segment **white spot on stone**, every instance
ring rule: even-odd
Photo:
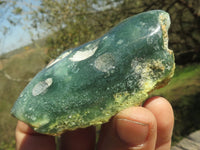
[[[119,45],[123,43],[123,40],[120,39],[117,43]]]
[[[72,54],[72,55],[73,56],[68,59],[74,62],[81,61],[86,59],[94,55],[96,51],[98,48],[99,40],[95,40],[97,41],[93,41],[88,44],[87,44],[84,46],[83,46]]]
[[[36,117],[35,116],[31,116],[31,120],[34,121],[36,121]]]
[[[171,66],[168,65],[166,68],[167,70],[171,70]]]
[[[22,92],[19,97],[20,97],[20,98],[24,96]]]
[[[151,37],[152,36],[155,34],[157,34],[160,30],[160,26],[156,26],[156,28],[150,27],[152,28],[147,29],[149,30],[149,34],[148,34],[144,36],[139,38],[139,40]]]
[[[49,123],[50,120],[48,115],[44,114],[42,118],[40,119],[35,118],[35,117],[31,119],[35,120],[36,121],[31,124],[35,127],[36,130],[39,126],[40,127],[48,123]]]
[[[54,65],[55,64],[59,61],[61,60],[57,59],[56,60],[46,66],[46,68],[50,68],[49,67]]]
[[[72,51],[73,50],[69,50],[64,53],[60,55],[61,56],[57,58],[62,59],[68,56]]]
[[[51,86],[52,82],[53,82],[52,78],[49,78],[45,80],[45,83],[49,86],[47,87]]]
[[[73,56],[69,58],[71,61],[75,62],[84,60],[94,55],[94,54],[98,48],[98,45],[99,41],[93,41],[93,42],[89,44],[84,47],[83,47],[77,51],[76,51],[74,55],[73,53]]]
[[[104,72],[108,72],[107,73],[112,70],[115,69],[115,60],[114,56],[110,53],[106,53],[100,56],[95,60],[94,65],[96,68],[97,69],[100,71]]]
[[[141,25],[139,26],[143,26],[147,25],[143,22],[138,23]]]
[[[52,78],[49,78],[44,81],[42,81],[36,84],[32,90],[32,95],[35,96],[46,93],[48,88],[52,85],[53,81]]]
[[[159,32],[160,28],[160,26],[155,27],[157,28],[151,28],[149,29],[150,33],[148,36],[151,36],[158,33],[156,32]]]
[[[109,37],[107,36],[106,36],[102,39],[105,40]]]
[[[74,62],[79,61],[81,61],[86,59],[90,57],[94,54],[98,47],[96,47],[90,50],[82,51],[78,51],[72,56],[74,57],[68,58],[72,61],[76,61]]]
[[[68,51],[67,51],[62,54],[56,59],[51,63],[46,66],[46,68],[48,68],[53,65],[55,64],[69,55],[71,52],[69,49]]]

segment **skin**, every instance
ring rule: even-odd
[[[149,150],[170,150],[172,133],[174,122],[174,117],[172,108],[169,102],[165,99],[161,97],[153,97],[145,101],[143,107],[131,107],[127,109],[120,112],[116,115],[107,123],[103,125],[100,132],[100,136],[97,145],[97,150]],[[16,129],[16,150],[56,150],[56,146],[55,141],[53,136],[44,135],[37,133],[31,129],[28,125],[20,121],[19,120]],[[60,144],[60,150],[95,150],[95,127],[87,127],[89,128],[74,130],[76,131],[68,131],[61,135]]]

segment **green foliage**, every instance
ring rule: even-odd
[[[199,83],[200,77],[200,64],[192,64],[194,65],[189,65],[184,67],[182,66],[177,66],[177,68],[175,72],[175,74],[168,86],[165,87],[154,92],[151,96],[155,95],[159,95],[164,97],[168,99],[171,103],[174,111],[175,117],[175,123],[173,136],[172,140],[174,144],[187,135],[192,132],[200,129],[200,121],[199,117],[200,111],[200,81]]]
[[[18,7],[14,9],[13,12],[14,14],[19,15],[21,14],[23,10],[21,9],[23,8]]]
[[[44,1],[39,11],[42,14],[40,18],[35,17],[37,23],[43,21],[44,21],[49,28],[53,34],[47,38],[47,45],[49,49],[49,53],[50,57],[54,58],[58,56],[61,52],[67,49],[84,43],[90,40],[97,38],[123,19],[141,12],[153,9],[163,9],[169,12],[171,16],[172,24],[170,29],[169,38],[169,47],[175,51],[176,58],[176,62],[180,64],[185,64],[189,62],[194,62],[200,60],[199,50],[200,40],[199,20],[200,18],[198,12],[199,6],[194,5],[200,1],[192,2],[195,0],[190,1],[180,0],[165,1],[159,0],[155,1],[147,1],[149,0],[141,1],[138,0],[134,1],[129,0],[115,1],[105,1],[100,4],[96,3],[93,1],[76,1],[76,0],[70,3],[66,3],[65,1],[58,2],[54,1]],[[39,16],[39,12],[34,12]],[[101,9],[97,9],[98,5]],[[117,2],[117,5],[112,5]],[[96,4],[96,7],[93,5]]]
[[[17,14],[23,16],[24,14],[24,19],[28,19],[34,29],[42,29],[46,30],[46,43],[49,50],[49,54],[50,58],[54,58],[67,49],[84,43],[97,38],[98,37],[125,18],[142,12],[154,9],[162,9],[170,13],[172,24],[169,33],[169,47],[175,51],[176,61],[179,64],[186,64],[189,62],[200,62],[200,32],[199,28],[200,24],[200,0],[143,0],[145,1],[137,0],[86,0],[82,1],[78,0],[69,1],[63,0],[58,0],[52,1],[46,0],[42,0],[40,6],[34,6],[28,3],[22,3],[24,6],[19,7],[18,2],[9,0],[0,5],[8,5],[14,14]],[[15,17],[8,17],[10,24],[15,25],[21,21]]]
[[[177,66],[176,68],[174,77],[172,79],[166,87],[159,89],[153,92],[150,96],[157,95],[158,95],[162,96],[166,98],[170,101],[172,102],[178,100],[176,99],[180,99],[182,97],[195,94],[199,92],[200,92],[200,82],[198,82],[200,79],[200,65],[198,64],[192,64],[194,65],[189,65],[184,67],[182,66]]]
[[[55,58],[57,56],[62,52],[67,49],[70,48],[77,46],[93,39],[94,39],[95,31],[87,21],[82,18],[83,21],[80,21],[81,19],[78,20],[81,22],[77,23],[73,23],[73,26],[72,24],[70,25],[74,27],[65,27],[55,32],[46,38],[46,43],[49,50],[50,51],[48,51],[51,58]],[[78,31],[80,32],[77,32]]]
[[[34,51],[33,49],[26,50],[18,51],[18,53],[14,51],[14,55],[9,54],[11,55],[1,58],[0,59],[0,150],[9,150],[14,149],[15,145],[12,141],[14,141],[15,132],[16,124],[17,120],[13,118],[10,114],[10,111],[12,107],[15,100],[16,100],[20,93],[32,77],[45,66],[45,62],[46,55],[42,52],[38,50],[37,51],[35,47]]]
[[[175,117],[175,121],[174,132],[172,141],[175,143],[179,141],[181,138],[186,136],[190,133],[200,129],[200,121],[199,117],[200,111],[200,92],[193,95],[188,96],[184,96],[177,100],[172,103],[174,111]]]
[[[0,1],[0,5],[6,3],[6,1],[2,1],[2,0]]]
[[[0,145],[0,150],[15,150],[15,141],[13,138],[11,141],[7,142],[1,142]]]
[[[38,21],[40,25],[41,25],[51,33],[46,39],[46,43],[49,50],[49,57],[53,58],[57,57],[60,53],[69,48],[77,46],[98,37],[104,33],[101,31],[105,31],[114,25],[110,19],[102,18],[101,13],[107,14],[102,11],[98,14],[93,6],[94,4],[98,5],[96,1],[80,1],[74,0],[76,1],[65,2],[67,1],[43,1],[40,8],[39,7],[39,12],[34,10],[34,14],[32,17],[35,21],[33,27],[38,27]],[[46,22],[42,25],[41,22]]]

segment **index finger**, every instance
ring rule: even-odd
[[[170,103],[165,99],[161,97],[152,97],[145,102],[144,107],[150,110],[154,115],[157,121],[157,137],[156,148],[157,150],[166,149],[170,149],[171,144],[171,140],[174,123],[174,116],[172,107]]]
[[[53,136],[49,136],[41,134],[40,134],[36,132],[28,126],[28,125],[21,121],[18,121],[16,129],[16,150],[56,150],[55,138]]]

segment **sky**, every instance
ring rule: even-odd
[[[3,38],[2,42],[1,40],[0,49],[0,54],[8,52],[14,50],[30,43],[31,43],[31,37],[28,31],[24,30],[23,27],[24,26],[15,26],[17,27],[12,27],[12,32],[5,36],[0,36],[0,38]]]
[[[30,21],[27,21],[23,18],[27,15],[17,15],[19,16],[13,15],[12,10],[13,7],[9,7],[9,5],[0,5],[0,55],[4,53],[6,53],[21,47],[29,44],[32,43],[32,39],[36,40],[38,37],[38,33],[40,33],[40,37],[43,36],[41,37],[45,36],[44,31],[41,29],[40,28],[37,32],[35,29],[31,28],[30,27]],[[4,0],[8,4],[12,4],[10,3],[16,2],[15,5],[16,6],[22,7],[25,11],[22,13],[27,14],[25,13],[29,12],[29,7],[26,6],[29,4],[33,4],[30,6],[35,7],[39,7],[40,3],[41,0]],[[109,0],[113,3],[108,5],[107,5],[103,3],[105,1],[98,1],[100,5],[93,5],[93,6],[97,11],[101,11],[107,9],[109,9],[111,7],[115,7],[121,3],[120,1],[118,2],[114,2],[114,0]],[[22,22],[21,23],[16,25],[17,26],[10,25],[9,21],[6,19],[9,17],[18,19]],[[2,34],[2,29],[3,31],[4,27],[8,27],[9,29],[9,31],[7,35]],[[30,31],[33,34],[31,35],[30,36]],[[0,2],[3,1],[3,0],[0,0]],[[27,28],[28,26],[29,28],[29,29]]]
[[[4,27],[5,27],[9,28],[9,32],[5,35],[0,32],[0,55],[16,49],[29,44],[32,43],[32,39],[37,39],[37,32],[33,29],[27,29],[27,26],[31,26],[29,22],[24,20],[23,15],[21,16],[22,15],[17,16],[12,14],[12,9],[9,8],[9,6],[0,6],[0,26],[1,32]],[[7,19],[9,17],[15,18],[21,20],[21,23],[16,25],[16,26],[11,25]],[[20,0],[20,3],[17,5],[19,5],[24,2],[28,3],[32,3],[37,6],[39,1],[35,0]],[[30,31],[33,35],[33,36],[30,35]],[[25,5],[20,5],[23,7],[25,7]],[[16,0],[10,0],[10,1],[14,1]],[[17,2],[17,0],[15,1]],[[18,1],[19,3],[19,0]]]

